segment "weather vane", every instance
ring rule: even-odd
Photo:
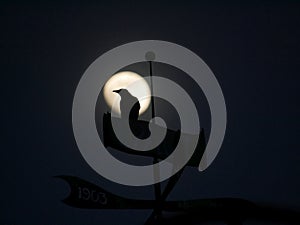
[[[162,211],[176,212],[192,213],[205,212],[202,218],[212,216],[221,218],[229,224],[240,224],[243,216],[234,216],[232,212],[237,209],[245,212],[253,208],[253,204],[245,200],[228,198],[218,199],[203,199],[172,201],[165,201],[175,186],[187,166],[195,167],[202,171],[210,165],[216,156],[221,146],[225,132],[226,124],[226,110],[224,98],[220,87],[211,70],[199,57],[189,50],[173,43],[160,41],[141,41],[127,44],[116,48],[99,57],[86,71],[78,86],[74,97],[73,108],[73,129],[76,141],[80,151],[87,163],[102,176],[114,182],[131,186],[137,186],[154,185],[155,200],[135,200],[115,195],[94,184],[74,176],[58,176],[70,184],[72,193],[63,201],[68,205],[81,208],[112,209],[153,209],[153,212],[145,224],[157,224],[163,221]],[[209,138],[206,142],[204,130],[200,126],[197,110],[192,100],[183,88],[171,80],[153,75],[153,62],[164,63],[176,66],[191,76],[203,90],[210,106],[212,123]],[[180,130],[173,130],[166,127],[164,121],[155,115],[155,97],[166,99],[175,107],[180,117],[181,125]],[[103,114],[103,143],[101,142],[95,128],[94,113],[99,85],[103,88],[104,97],[112,112]],[[124,163],[116,159],[106,151],[107,147],[129,154],[151,158],[154,164],[146,166],[135,166]],[[138,74],[128,71],[116,72],[117,70],[133,63],[144,61],[149,64],[149,77],[142,78]],[[139,115],[147,109],[151,102],[151,121],[139,120]],[[168,181],[163,191],[160,184],[164,179]],[[169,154],[169,149],[173,149],[173,153]]]

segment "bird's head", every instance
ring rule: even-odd
[[[127,96],[131,95],[129,91],[126,89],[120,88],[122,89],[114,90],[112,91],[120,95],[121,96]]]
[[[112,91],[119,94],[122,90],[125,90],[123,89],[119,89],[118,90],[114,90]]]
[[[121,89],[123,88],[117,90],[113,90],[113,92],[117,93],[121,98],[125,97],[123,98],[132,98],[133,97],[130,92],[126,89]]]

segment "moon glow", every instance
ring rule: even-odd
[[[148,84],[144,78],[138,74],[130,71],[123,71],[113,75],[106,83],[103,90],[104,99],[110,108],[119,114],[121,113],[119,108],[120,104],[121,97],[116,93],[112,91],[117,90],[123,88],[129,90],[130,94],[138,98],[141,107],[139,113],[140,115],[146,111],[150,104],[151,98],[151,93],[150,88]],[[115,101],[117,101],[117,107],[113,106]]]

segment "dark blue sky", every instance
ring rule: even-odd
[[[77,85],[84,71],[98,56],[115,47],[133,41],[151,39],[170,41],[189,48],[201,57],[209,66],[216,76],[223,91],[228,111],[228,126],[224,142],[218,157],[206,171],[200,173],[194,168],[188,168],[168,199],[188,199],[218,197],[238,197],[261,203],[300,210],[300,184],[299,121],[300,13],[300,4],[295,1],[234,4],[173,2],[168,4],[164,3],[124,1],[125,2],[83,4],[77,3],[0,3],[0,13],[1,33],[0,39],[1,53],[2,84],[1,91],[4,103],[2,109],[3,127],[1,155],[1,211],[0,224],[15,225],[50,225],[141,224],[151,211],[104,211],[77,209],[64,205],[61,201],[68,193],[67,185],[53,176],[65,174],[81,177],[120,195],[152,199],[153,195],[150,187],[136,189],[120,186],[107,181],[92,170],[83,159],[78,150],[73,136],[71,118],[73,96]]]

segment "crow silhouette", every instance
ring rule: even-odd
[[[137,98],[131,95],[127,89],[120,89],[118,90],[113,90],[113,92],[117,93],[120,95],[121,99],[120,104],[121,118],[123,118],[127,115],[129,114],[129,120],[133,121],[137,121],[139,116],[140,104]],[[132,108],[130,107],[133,106]]]
[[[145,121],[140,121],[138,120],[139,116],[140,104],[137,98],[131,95],[127,89],[121,89],[117,90],[112,91],[119,94],[121,98],[120,105],[121,117],[122,119],[126,119],[126,118],[129,113],[129,123],[131,130],[135,136],[141,139],[144,139],[149,137],[151,133],[149,129],[149,123]]]

